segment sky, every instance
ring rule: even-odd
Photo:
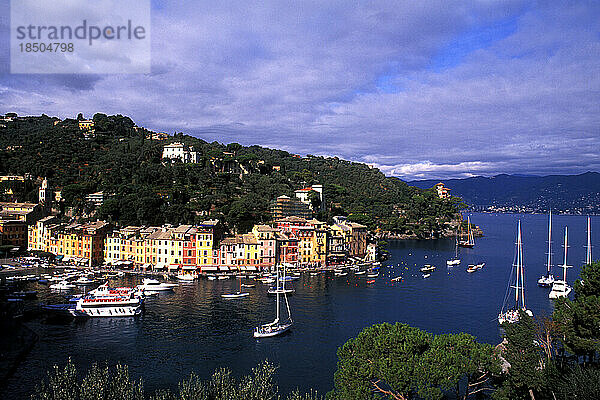
[[[9,13],[0,13],[0,113],[74,117],[80,112],[89,117],[98,112],[128,115],[139,125],[155,131],[182,132],[210,141],[256,144],[302,154],[333,156],[374,165],[388,175],[407,180],[457,178],[505,173],[543,175],[600,171],[600,2],[596,1],[359,1],[197,1],[191,2],[152,0],[150,74],[10,74],[8,45]],[[0,7],[7,9],[8,0],[0,0]]]

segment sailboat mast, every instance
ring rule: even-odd
[[[523,262],[522,239],[520,220],[519,223],[518,242],[519,264],[520,281],[521,299],[522,306],[523,310],[525,308],[524,287],[524,279]]]
[[[564,249],[564,254],[563,273],[563,281],[566,283],[567,260],[568,237],[568,228],[569,227],[565,226]]]
[[[277,265],[277,269],[276,288],[276,321],[279,322],[280,314],[279,306],[280,300],[279,281],[279,265]]]
[[[591,236],[591,220],[589,216],[588,215],[587,222],[587,239],[586,264],[589,264],[588,265],[592,263],[592,257]]]
[[[548,278],[550,276],[551,268],[551,235],[552,217],[551,210],[549,215],[548,234],[548,248],[547,269],[547,274]]]
[[[520,233],[520,219],[518,222],[517,243],[516,261],[515,292],[515,307],[518,307],[519,301],[519,294],[520,266],[519,268],[520,262],[520,242],[521,238]]]

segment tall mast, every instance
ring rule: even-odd
[[[586,264],[589,264],[588,265],[592,263],[592,256],[591,235],[591,220],[589,216],[588,215],[587,222],[587,243],[586,260]]]
[[[518,307],[519,301],[519,291],[520,271],[520,267],[519,269],[520,261],[520,250],[519,252],[520,246],[521,237],[520,234],[520,221],[519,219],[518,224],[517,241],[516,246],[517,244],[516,261],[515,294],[515,307]]]
[[[520,281],[521,298],[522,308],[525,309],[524,286],[524,281],[523,260],[522,241],[520,220],[519,219],[518,234],[518,255],[519,259],[518,266],[518,273],[520,273]]]
[[[279,265],[277,265],[277,269],[276,288],[276,321],[279,322],[280,313],[279,308],[280,299],[279,286]]]
[[[566,283],[567,260],[568,237],[568,228],[569,227],[565,226],[564,249],[564,253],[563,271],[563,281]]]
[[[551,234],[552,218],[551,209],[550,211],[549,217],[548,232],[548,240],[547,269],[547,274],[548,278],[550,276],[551,266],[551,254],[552,256],[551,249],[551,243],[552,239],[551,238]]]

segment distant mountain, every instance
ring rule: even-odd
[[[431,180],[426,180],[407,182],[412,186],[420,188],[430,188],[441,181],[451,190],[451,194],[460,197],[475,210],[506,211],[546,212],[551,209],[561,212],[577,214],[600,214],[600,173],[594,172],[587,172],[579,175],[559,175],[541,176],[509,175],[503,174],[491,177],[475,177],[463,179]]]

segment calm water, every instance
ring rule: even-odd
[[[495,344],[500,341],[500,332],[495,319],[502,304],[512,264],[517,220],[522,220],[527,306],[537,315],[552,313],[552,303],[547,297],[549,290],[536,287],[537,278],[545,272],[547,225],[547,215],[471,214],[471,221],[483,229],[486,236],[477,240],[475,249],[461,249],[462,265],[448,269],[444,262],[454,255],[454,244],[451,240],[429,241],[403,241],[390,244],[391,258],[382,269],[375,286],[367,286],[365,277],[304,276],[293,284],[297,292],[289,298],[295,324],[292,332],[286,336],[257,340],[252,337],[254,326],[274,319],[274,299],[266,296],[266,284],[247,289],[252,294],[246,299],[224,300],[219,294],[237,289],[238,281],[202,281],[189,285],[182,285],[172,293],[147,300],[145,315],[137,319],[99,319],[59,322],[42,319],[28,322],[28,326],[40,335],[40,340],[9,382],[5,398],[25,398],[34,385],[54,363],[64,364],[68,356],[83,370],[95,362],[126,363],[135,377],[142,377],[149,392],[161,387],[174,387],[193,370],[205,379],[218,367],[227,366],[237,375],[245,374],[260,361],[268,359],[280,365],[277,382],[284,393],[298,387],[303,391],[313,387],[323,394],[332,388],[337,348],[368,325],[380,322],[405,322],[434,333],[467,332],[484,342]],[[575,280],[585,257],[586,218],[577,216],[554,216],[553,221],[553,250],[555,260],[562,261],[564,226],[569,226],[569,263],[575,267],[568,271],[569,283]],[[427,262],[438,267],[429,279],[423,279],[418,269]],[[600,228],[600,217],[592,217],[592,243],[597,245]],[[484,269],[472,274],[465,273],[467,263],[486,262]],[[51,296],[45,286],[36,283],[29,286],[40,291],[41,300]],[[390,278],[401,275],[404,282],[391,284]],[[137,280],[129,278],[120,283],[133,285]]]

